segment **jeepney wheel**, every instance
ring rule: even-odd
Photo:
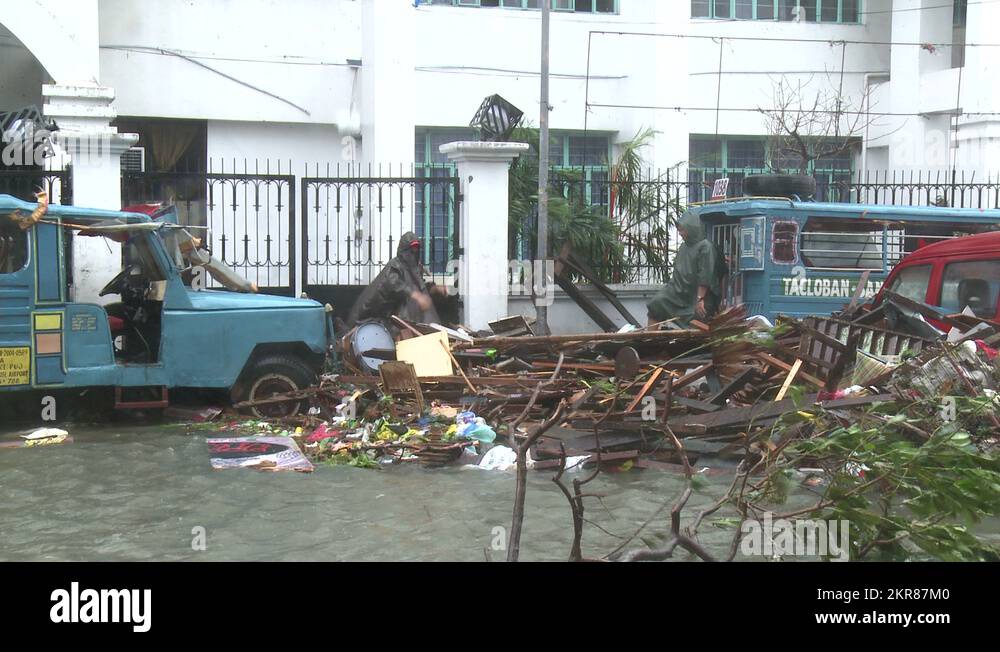
[[[234,393],[234,402],[257,401],[273,398],[309,387],[316,383],[316,374],[305,364],[298,359],[287,357],[267,357],[254,364],[239,388]],[[298,401],[280,402],[251,406],[243,409],[246,413],[259,418],[278,418],[298,415],[306,409],[307,403],[304,399]]]

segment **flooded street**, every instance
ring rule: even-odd
[[[243,469],[215,471],[210,467],[204,432],[189,434],[181,427],[110,424],[99,427],[67,425],[75,443],[31,449],[0,449],[0,557],[4,560],[148,560],[477,561],[505,559],[505,551],[492,549],[495,527],[510,528],[514,474],[461,468],[431,469],[405,465],[374,470],[319,465],[313,474],[265,473]],[[603,509],[596,499],[587,500],[587,517],[614,535],[629,536],[682,486],[682,478],[670,473],[632,470],[624,473],[604,474],[588,486],[588,492],[605,494]],[[572,535],[570,509],[547,471],[531,472],[521,556],[523,560],[566,560]],[[599,556],[613,550],[620,541],[588,524],[584,537],[584,553]],[[706,492],[695,496],[689,506],[690,513],[725,492],[728,475],[710,479]],[[727,547],[732,530],[704,526],[700,540],[718,553]],[[192,528],[205,527],[208,547],[203,551],[192,550]]]

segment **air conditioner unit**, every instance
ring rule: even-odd
[[[121,155],[121,168],[122,172],[145,172],[145,147],[131,147]]]

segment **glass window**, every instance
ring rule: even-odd
[[[970,307],[978,317],[989,318],[996,316],[998,297],[1000,293],[1000,260],[951,263],[945,267],[943,279],[940,306],[951,313],[962,312],[966,307]]]
[[[600,166],[607,165],[608,138],[604,136],[580,136],[570,135],[568,145],[569,166]]]
[[[860,18],[860,0],[691,0],[691,18],[709,18],[749,20],[778,20],[782,21],[858,23]]]
[[[758,139],[752,140],[745,140],[729,139],[727,142],[728,157],[727,168],[765,168],[765,152],[764,141]]]
[[[539,0],[418,0],[416,4],[420,4],[447,5],[470,7],[500,7],[514,9],[540,9]],[[556,11],[587,13],[617,13],[617,0],[550,0],[552,9]]]
[[[693,168],[722,168],[721,142],[717,140],[699,139],[691,139],[689,143],[689,165]]]
[[[890,285],[888,290],[914,301],[925,302],[932,269],[932,265],[916,265],[902,269]]]
[[[692,18],[707,18],[711,16],[710,9],[710,0],[692,0],[691,6]]]
[[[803,262],[808,268],[817,269],[844,270],[865,269],[882,271],[883,267],[883,228],[869,220],[842,220],[811,218],[803,230],[800,240],[800,250]]]
[[[830,0],[824,0],[821,5],[821,9],[820,20],[824,22],[838,22],[838,3]]]
[[[27,232],[23,230],[15,223],[4,216],[0,216],[0,274],[9,274],[23,270],[27,263],[28,245]]]
[[[778,19],[782,21],[794,21],[798,15],[798,5],[797,0],[779,0],[778,7]]]
[[[798,222],[775,222],[772,228],[772,254],[773,262],[781,264],[792,264],[797,262],[798,257],[796,247],[798,232]]]
[[[860,22],[860,12],[859,10],[860,0],[843,0],[842,4],[843,6],[842,11],[841,22],[848,23],[855,23]]]

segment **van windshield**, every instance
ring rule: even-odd
[[[889,291],[917,302],[925,303],[927,299],[927,293],[932,271],[932,265],[915,265],[901,269],[889,287]]]

